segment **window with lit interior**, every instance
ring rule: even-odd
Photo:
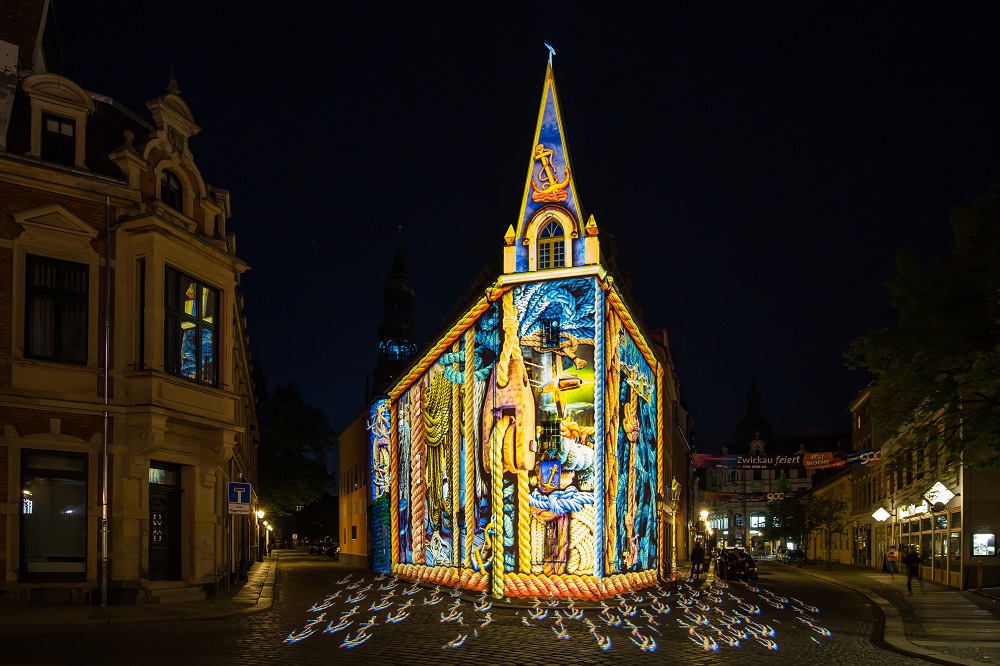
[[[565,252],[563,226],[554,220],[549,220],[542,228],[538,237],[537,256],[539,269],[545,269],[561,267],[565,266]]]
[[[53,361],[82,364],[87,362],[88,289],[89,272],[86,265],[33,255],[26,255],[25,294],[24,348],[26,357]]]
[[[166,372],[200,383],[214,386],[218,384],[218,375],[216,353],[218,346],[217,332],[219,294],[218,290],[203,284],[197,280],[168,267],[165,274],[165,342],[164,359]]]

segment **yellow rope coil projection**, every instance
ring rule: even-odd
[[[639,571],[599,578],[593,576],[555,575],[550,576],[530,574],[510,573],[506,575],[503,596],[518,598],[530,598],[534,596],[595,600],[632,592],[658,584],[656,570]],[[487,588],[487,576],[469,569],[458,570],[452,567],[434,567],[405,564],[393,566],[393,574],[399,578],[436,585],[449,586],[460,584],[465,590],[482,591]]]
[[[451,384],[441,371],[432,375],[424,404],[425,443],[426,447],[425,481],[427,501],[432,525],[440,528],[444,511],[446,510],[446,499],[443,494],[443,481],[450,451],[448,446],[451,423]]]
[[[497,526],[503,526],[503,512],[502,469],[501,451],[504,436],[513,419],[510,415],[496,421],[491,438],[491,501],[492,523]],[[503,529],[501,527],[498,535],[493,541],[492,565],[490,569],[491,577],[491,593],[497,599],[503,595],[504,587]]]
[[[458,523],[459,495],[460,488],[459,479],[461,444],[461,424],[463,411],[459,408],[462,404],[462,385],[450,382],[452,387],[451,404],[452,421],[451,436],[451,465],[448,471],[449,487],[451,494],[449,511],[452,523],[452,544],[451,561],[454,566],[458,566],[461,561],[462,548],[460,541],[460,527]],[[460,363],[454,363],[454,369],[457,373],[460,369]],[[460,344],[457,340],[454,347],[455,352],[459,351]]]
[[[518,569],[520,573],[531,573],[532,550],[531,529],[531,508],[528,500],[530,493],[528,472],[520,469],[517,473],[518,491],[518,516],[517,520],[518,530]]]
[[[463,566],[469,566],[471,554],[474,544],[476,522],[475,503],[475,453],[476,449],[475,430],[475,381],[474,377],[475,367],[475,327],[471,326],[465,333],[465,364],[463,396],[465,455],[465,487],[464,512],[466,528],[464,554],[462,560]]]
[[[593,571],[595,542],[594,535],[594,523],[597,509],[592,505],[588,505],[571,514],[570,525],[569,552],[567,567],[567,573],[581,575]]]

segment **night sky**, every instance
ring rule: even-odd
[[[988,190],[1000,174],[1000,41],[996,37],[1000,6],[942,3],[837,3],[828,7],[758,3],[687,3],[687,7],[621,13],[621,2],[594,13],[570,3],[509,4],[502,10],[433,8],[433,4],[206,2],[107,2],[102,14],[89,13],[94,3],[57,3],[65,74],[85,88],[112,97],[148,120],[145,101],[163,94],[172,72],[202,131],[190,144],[206,182],[231,191],[238,253],[252,267],[243,280],[252,352],[274,384],[291,382],[341,430],[363,407],[365,376],[375,365],[382,296],[400,224],[414,288],[420,343],[433,341],[464,289],[501,248],[503,234],[519,213],[550,43],[555,47],[554,69],[579,199],[601,228],[614,236],[648,328],[668,328],[683,399],[694,414],[697,449],[714,452],[745,414],[745,395],[755,375],[764,413],[779,437],[849,431],[848,405],[868,379],[845,369],[842,353],[853,338],[894,321],[883,282],[893,274],[898,247],[925,258],[951,250],[950,208]]]

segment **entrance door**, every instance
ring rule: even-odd
[[[162,580],[176,580],[180,578],[180,493],[178,489],[149,484],[149,505],[150,509],[149,530],[149,579],[153,581]]]

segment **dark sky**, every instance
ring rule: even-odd
[[[454,302],[498,250],[520,207],[547,61],[546,39],[556,48],[554,70],[581,203],[618,242],[622,266],[632,277],[648,328],[668,328],[683,399],[694,413],[698,449],[712,452],[742,418],[752,375],[762,395],[762,410],[780,436],[848,431],[847,406],[867,379],[845,369],[842,354],[853,338],[894,321],[882,282],[892,275],[898,247],[925,257],[950,250],[950,207],[988,189],[1000,173],[1000,47],[997,3],[836,3],[826,7],[761,3],[671,3],[691,6],[622,13],[617,2],[596,13],[569,3],[508,4],[502,9],[445,10],[430,3],[173,2],[109,2],[99,15],[83,2],[57,4],[66,76],[148,117],[144,102],[163,93],[172,72],[203,131],[190,145],[207,182],[231,191],[238,253],[252,267],[243,280],[253,357],[261,361],[272,385],[293,381],[339,431],[362,408],[366,374],[376,363],[382,292],[391,262],[396,225],[402,225],[422,344],[438,335]]]

